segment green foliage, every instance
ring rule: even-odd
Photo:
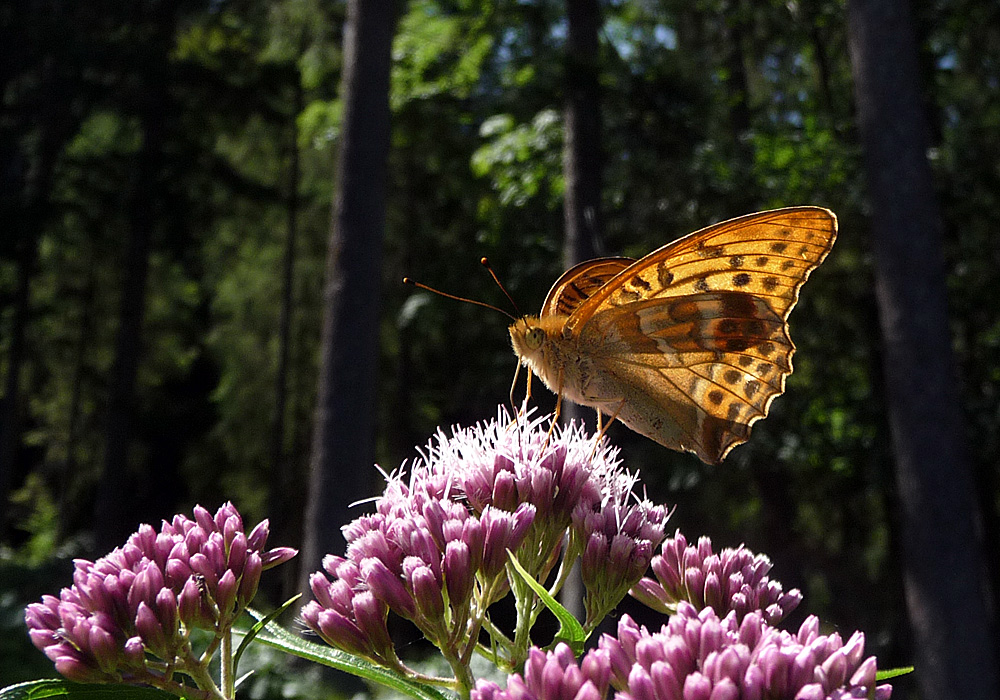
[[[499,207],[524,207],[531,198],[539,197],[542,205],[552,211],[561,205],[564,183],[560,167],[562,152],[562,128],[560,114],[552,109],[545,109],[534,116],[529,124],[517,124],[510,114],[495,115],[485,120],[480,127],[480,135],[488,141],[473,153],[471,163],[473,173],[480,177],[489,177],[492,191],[496,193]],[[484,219],[489,217],[490,212],[481,209],[480,214]]]
[[[59,536],[59,521],[57,505],[40,474],[34,473],[27,477],[24,484],[18,491],[11,495],[10,504],[15,512],[24,514],[17,526],[29,536],[19,551],[19,559],[32,566],[38,566],[55,555]]]

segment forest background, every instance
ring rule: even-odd
[[[796,369],[768,417],[721,467],[709,467],[615,426],[609,433],[654,499],[678,506],[670,524],[691,537],[710,535],[717,547],[744,544],[773,558],[776,578],[806,594],[800,614],[815,613],[842,630],[863,629],[882,667],[911,663],[927,652],[913,590],[927,570],[972,582],[989,639],[1000,588],[1000,54],[1000,5],[981,0],[867,1],[750,2],[746,0],[531,1],[413,0],[366,5],[384,34],[391,29],[384,194],[369,198],[385,229],[364,231],[359,243],[376,350],[348,361],[373,369],[371,407],[347,391],[334,396],[344,413],[370,417],[371,431],[353,434],[359,449],[329,455],[337,486],[361,498],[377,493],[376,462],[388,471],[413,458],[437,428],[489,419],[506,400],[515,363],[502,316],[401,286],[404,274],[471,299],[505,303],[477,260],[486,255],[524,311],[536,311],[552,281],[580,251],[640,256],[685,233],[750,211],[800,204],[828,206],[840,216],[840,241],[806,287],[791,320]],[[22,606],[67,581],[71,556],[102,554],[140,523],[232,498],[250,520],[271,517],[277,544],[297,546],[315,536],[338,552],[329,534],[358,511],[309,520],[310,464],[321,451],[316,410],[328,342],[351,340],[321,332],[330,286],[331,203],[353,175],[335,164],[344,147],[344,32],[349,3],[163,0],[137,3],[13,2],[0,9],[0,351],[3,397],[0,419],[0,606],[4,628],[0,657],[25,661],[2,666],[0,685],[51,671],[20,629]],[[949,554],[919,545],[920,522]],[[993,689],[997,652],[980,646]],[[551,409],[553,397],[536,389],[538,404]],[[292,575],[274,598],[299,586]],[[908,422],[906,408],[931,411]]]

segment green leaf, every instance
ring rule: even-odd
[[[71,699],[76,698],[91,700],[100,700],[104,698],[111,700],[162,700],[178,697],[165,691],[149,687],[107,684],[83,684],[61,679],[44,679],[9,686],[0,690],[0,700],[38,700],[42,698],[62,697]]]
[[[279,626],[266,623],[256,637],[257,641],[295,656],[328,666],[379,684],[418,700],[454,700],[452,696],[436,688],[413,681],[391,670],[375,664],[361,657],[320,644],[308,641]],[[265,619],[258,612],[248,609],[249,614],[259,620]]]
[[[238,667],[239,661],[243,653],[248,646],[265,626],[277,617],[293,603],[299,599],[302,594],[297,594],[266,616],[261,617],[259,612],[254,611],[252,614],[257,621],[250,629],[245,632],[243,638],[234,655],[233,664],[234,674]]]
[[[878,671],[876,675],[876,681],[879,682],[911,673],[915,670],[913,666],[906,666],[897,668]]]
[[[581,653],[587,636],[580,622],[522,567],[512,552],[508,549],[508,556],[513,567],[525,582],[539,597],[560,622],[560,627],[555,636],[553,643],[563,642],[570,646],[575,655]]]

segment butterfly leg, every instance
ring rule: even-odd
[[[547,448],[555,427],[558,422],[561,412],[561,405],[563,397],[563,371],[560,367],[558,374],[557,389],[558,387],[556,405],[551,420],[549,429],[542,447],[542,453]]]
[[[516,386],[522,364],[518,361],[510,390],[509,399],[511,408],[514,416],[516,417],[519,412],[515,403],[515,396]],[[529,377],[529,384],[530,382],[530,375]]]
[[[595,440],[594,449],[595,454],[597,449],[607,430],[614,422],[623,408],[626,400],[623,398],[618,405],[618,406],[610,417],[606,425],[601,426],[601,411],[597,409],[598,417],[598,432]]]

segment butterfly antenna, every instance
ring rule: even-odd
[[[428,286],[422,283],[415,281],[405,276],[402,281],[405,284],[411,285],[438,295],[458,301],[465,302],[487,308],[498,312],[504,315],[513,321],[518,321],[517,317],[502,309],[493,305],[483,302],[451,294],[439,290]]]
[[[523,317],[516,303],[499,279],[486,257],[482,257],[480,261],[481,263],[488,271],[497,285],[509,300],[516,312],[519,318]]]

